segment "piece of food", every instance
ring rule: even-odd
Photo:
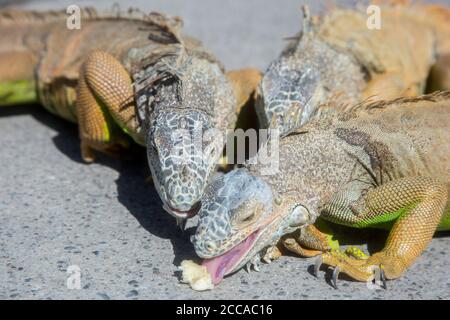
[[[210,290],[214,288],[211,276],[208,272],[206,267],[201,265],[197,264],[191,260],[184,260],[181,264],[182,278],[181,282],[189,284],[193,290],[200,291]]]

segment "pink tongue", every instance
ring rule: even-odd
[[[235,247],[230,250],[224,254],[210,259],[205,259],[202,264],[204,266],[207,268],[209,274],[211,275],[213,284],[216,285],[221,282],[223,278],[228,272],[232,270],[239,261],[242,256],[246,254],[251,247],[255,239],[256,239],[257,231],[256,231]]]

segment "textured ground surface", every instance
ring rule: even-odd
[[[11,108],[0,110],[0,290],[0,298],[30,299],[87,298],[99,299],[138,298],[175,299],[239,298],[284,299],[331,298],[354,299],[450,299],[450,291],[448,246],[450,242],[449,234],[437,237],[417,262],[403,278],[388,283],[388,290],[369,290],[365,284],[341,280],[339,291],[326,284],[324,271],[317,280],[307,271],[313,260],[285,257],[269,265],[263,265],[261,273],[241,271],[227,279],[214,291],[198,293],[179,283],[175,271],[180,261],[194,255],[188,240],[192,227],[183,236],[178,232],[172,219],[162,212],[159,200],[152,186],[144,182],[147,172],[144,154],[138,152],[134,159],[126,161],[102,158],[98,164],[84,165],[79,155],[77,128],[48,114],[37,106]],[[132,1],[144,10],[156,9],[185,17],[187,32],[200,38],[222,59],[229,69],[248,65],[263,68],[279,53],[283,44],[281,38],[295,33],[299,26],[299,1],[210,1],[150,1]],[[77,265],[81,271],[81,290],[69,290],[66,285],[67,267]],[[23,2],[24,7],[59,8],[75,1]],[[99,8],[109,6],[106,1],[98,1]]]

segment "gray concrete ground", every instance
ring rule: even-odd
[[[101,157],[98,163],[90,165],[83,164],[80,157],[77,128],[47,113],[38,106],[9,107],[0,111],[0,266],[0,298],[13,299],[241,299],[450,299],[450,291],[448,246],[450,242],[448,233],[434,238],[430,246],[402,278],[388,283],[388,290],[369,290],[364,283],[341,280],[339,290],[334,289],[325,281],[328,273],[322,272],[316,280],[309,271],[314,260],[291,257],[284,257],[270,265],[263,265],[260,273],[240,271],[229,277],[213,291],[199,293],[178,282],[176,267],[183,259],[195,256],[188,239],[193,230],[194,222],[190,222],[188,231],[183,235],[179,233],[172,219],[162,211],[160,202],[151,184],[147,184],[143,179],[149,174],[143,151],[138,149],[131,160],[120,160]],[[186,32],[203,40],[219,57],[229,69],[245,66],[253,66],[264,69],[283,47],[283,37],[293,35],[300,27],[299,1],[262,1],[257,0],[237,1],[202,0],[198,1],[141,1],[132,1],[134,5],[146,10],[154,9],[183,16],[185,20]],[[27,8],[62,8],[77,1],[53,1],[20,2],[20,6]],[[81,289],[67,289],[68,266],[78,266],[81,272]],[[99,8],[110,7],[110,1],[94,1]],[[318,7],[324,7],[322,1],[308,1]],[[370,240],[374,234],[359,234],[355,239],[361,236]],[[375,237],[379,247],[383,239]],[[78,1],[82,5],[93,1]],[[123,0],[120,6],[128,7]]]

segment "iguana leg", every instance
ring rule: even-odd
[[[233,88],[237,103],[236,106],[236,113],[239,114],[244,106],[252,97],[255,92],[257,87],[261,80],[262,74],[259,70],[251,68],[246,68],[244,69],[229,71],[226,75],[230,82]]]
[[[373,75],[373,78],[369,82],[363,92],[363,98],[373,98],[377,100],[389,100],[394,99],[400,97],[412,96],[416,96],[422,94],[424,88],[419,88],[416,84],[412,84],[405,81],[404,76],[399,73],[390,72],[385,73]]]
[[[281,257],[282,256],[282,252],[279,244],[272,246],[267,249],[262,257],[262,260],[267,263],[270,263],[275,260]]]
[[[135,115],[133,91],[131,79],[122,65],[110,54],[100,51],[93,51],[86,59],[81,69],[77,93],[76,107],[78,115],[82,156],[85,161],[90,162],[94,160],[93,149],[108,153],[114,152],[127,145],[123,135],[117,126],[121,127],[123,131],[129,134],[139,143],[141,138],[138,133],[138,127]]]
[[[338,267],[340,271],[359,281],[366,281],[372,278],[373,272],[371,267],[380,266],[384,272],[385,278],[390,279],[400,277],[424,250],[430,241],[442,217],[448,198],[446,186],[427,177],[413,177],[395,180],[368,191],[366,195],[361,198],[362,202],[358,205],[352,206],[352,210],[344,211],[342,206],[332,203],[327,207],[328,215],[335,221],[340,221],[344,224],[362,227],[374,225],[391,220],[395,221],[383,250],[370,256],[366,259],[359,260],[337,251],[323,253],[322,258],[323,263]]]
[[[337,249],[339,245],[334,240],[333,242],[332,237],[329,233],[325,233],[313,225],[309,225],[297,231],[294,235],[282,239],[282,243],[286,249],[303,257],[311,257],[316,256],[321,253],[329,251],[333,249]]]
[[[283,244],[286,249],[292,252],[301,256],[302,257],[313,257],[318,255],[322,253],[322,251],[317,250],[313,250],[304,248],[299,244],[295,238],[287,238],[283,240]]]

